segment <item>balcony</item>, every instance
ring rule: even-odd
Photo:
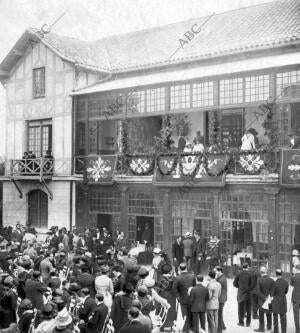
[[[44,179],[51,179],[54,172],[54,159],[50,158],[40,157],[42,158],[26,159],[15,159],[11,160],[10,176],[12,179],[33,180],[37,179],[41,181]]]
[[[130,181],[130,179],[144,179],[149,183],[149,176],[153,179],[153,183],[157,185],[183,185],[190,183],[202,186],[223,186],[227,183],[278,183],[278,178],[280,167],[280,150],[260,150],[246,151],[232,150],[234,151],[222,152],[188,153],[180,153],[175,152],[157,155],[157,154],[118,155],[114,171],[112,177],[117,181]],[[87,176],[88,171],[85,171],[85,162],[88,165],[90,159],[94,160],[97,156],[77,156],[75,159],[75,172]],[[108,158],[108,155],[101,155],[102,160]]]

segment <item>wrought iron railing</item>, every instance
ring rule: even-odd
[[[40,177],[49,176],[53,175],[54,171],[54,160],[53,158],[49,158],[41,157],[42,158],[24,159],[15,159],[11,160],[11,177],[34,176],[38,176]]]

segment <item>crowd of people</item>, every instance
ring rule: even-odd
[[[48,232],[47,239],[40,241],[34,229],[26,229],[17,223],[16,228],[7,230],[0,239],[0,333],[58,333],[80,332],[85,333],[132,333],[167,332],[199,332],[220,333],[227,329],[223,317],[223,312],[227,299],[227,279],[222,268],[220,240],[214,235],[205,243],[199,232],[186,233],[185,237],[178,237],[173,245],[171,258],[160,248],[145,247],[146,251],[151,251],[151,265],[145,266],[139,265],[139,252],[134,248],[129,248],[121,232],[116,236],[111,235],[107,229],[88,229],[83,232],[74,229],[68,232],[65,228],[52,227]],[[263,332],[272,328],[273,316],[273,332],[278,333],[280,318],[281,332],[286,333],[287,292],[290,284],[283,278],[281,270],[276,270],[277,280],[268,277],[266,266],[248,267],[248,263],[244,263],[241,270],[236,274],[233,284],[237,289],[237,293],[239,326],[250,326],[252,318],[259,319],[259,327],[254,331]],[[300,267],[298,263],[290,283],[294,288],[292,295],[296,332],[299,333],[300,285]],[[208,261],[208,276],[204,277],[204,262]]]

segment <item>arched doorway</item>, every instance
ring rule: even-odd
[[[28,195],[28,222],[29,226],[41,228],[47,228],[48,226],[48,197],[43,191],[39,190],[32,190]]]

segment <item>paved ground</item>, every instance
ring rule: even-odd
[[[237,290],[233,286],[233,280],[228,278],[228,301],[225,305],[224,314],[224,320],[227,327],[226,333],[238,333],[245,332],[243,333],[253,332],[258,326],[258,320],[251,320],[251,327],[241,327],[237,326],[238,318],[237,304],[236,300]],[[291,294],[291,287],[289,293],[287,297],[288,302],[287,325],[287,333],[294,333],[295,331],[294,326],[293,311],[290,306]]]

